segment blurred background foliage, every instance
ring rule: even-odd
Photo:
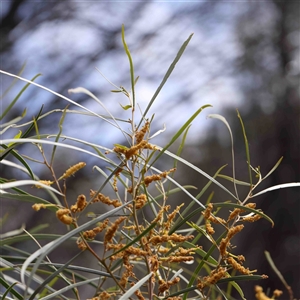
[[[137,86],[137,101],[143,110],[151,98],[183,41],[193,32],[193,39],[149,114],[156,113],[152,133],[166,125],[167,131],[152,141],[162,146],[196,109],[207,103],[214,105],[209,113],[221,113],[231,124],[235,141],[237,169],[237,178],[246,181],[248,176],[242,131],[236,113],[236,107],[240,111],[247,131],[253,167],[261,166],[262,174],[267,174],[281,156],[285,157],[280,166],[260,188],[283,183],[300,181],[300,99],[299,94],[300,56],[299,45],[300,1],[237,1],[161,2],[149,1],[137,2],[41,1],[13,0],[0,3],[1,22],[1,70],[17,74],[26,61],[26,66],[22,76],[29,79],[39,73],[44,74],[35,81],[64,95],[68,95],[68,89],[83,86],[97,95],[113,115],[125,118],[125,113],[118,104],[126,105],[125,98],[108,91],[114,88],[101,76],[96,67],[114,84],[128,88],[130,83],[128,63],[122,47],[121,34],[121,24],[125,24],[127,43],[134,59],[135,74],[141,76]],[[256,201],[259,207],[275,221],[274,229],[264,220],[246,226],[247,233],[237,243],[239,253],[245,254],[248,266],[269,275],[271,280],[259,283],[266,288],[284,288],[266,263],[263,251],[268,250],[287,281],[299,297],[300,275],[300,197],[299,188],[278,190],[260,197]],[[189,134],[183,156],[212,176],[219,167],[227,163],[226,174],[231,175],[230,136],[221,122],[205,119],[206,111],[194,122]],[[83,137],[92,142],[112,148],[114,143],[123,143],[122,135],[105,123],[93,123],[92,117],[79,119],[73,116],[67,116],[63,130],[64,134],[75,137]],[[1,219],[8,217],[1,228],[1,232],[19,228],[23,222],[28,230],[47,220],[48,212],[33,212],[27,204],[21,204],[1,199]],[[19,116],[26,106],[28,120],[38,113],[43,104],[44,112],[58,108],[63,109],[68,104],[57,97],[35,87],[29,87],[6,120]],[[89,160],[87,167],[69,182],[70,199],[80,193],[88,194],[89,189],[100,185],[101,177],[91,170],[92,166],[100,162]],[[191,184],[201,188],[207,181],[180,166],[175,176],[184,184]],[[62,174],[68,167],[85,158],[75,153],[70,154],[61,150],[60,161],[56,161],[58,174]],[[57,133],[60,114],[56,113],[38,123],[42,133]],[[1,111],[14,98],[24,83],[18,82],[10,92],[1,99]],[[72,99],[99,113],[104,113],[88,97],[72,95]],[[10,168],[0,165],[2,178],[20,178],[21,174],[13,173]],[[215,191],[213,202],[229,200],[215,185],[210,191]],[[33,168],[40,178],[50,179],[47,170],[39,165]],[[13,80],[1,74],[1,95]],[[252,293],[255,282],[244,285],[246,295]],[[27,146],[19,149],[23,153],[28,152]],[[49,231],[58,230],[53,224]],[[185,201],[180,197],[175,201]]]

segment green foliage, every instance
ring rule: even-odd
[[[55,222],[65,224],[65,233],[38,233],[46,228],[47,224],[38,225],[32,232],[9,232],[2,236],[0,247],[9,253],[1,258],[0,282],[5,289],[2,299],[81,299],[81,287],[90,287],[92,299],[233,299],[232,293],[233,289],[245,300],[244,293],[238,282],[267,278],[265,275],[258,275],[243,266],[244,257],[233,248],[235,234],[242,235],[245,224],[264,218],[273,225],[273,221],[250,201],[254,197],[274,189],[299,186],[299,183],[279,185],[254,194],[259,184],[277,168],[281,158],[266,176],[262,176],[259,169],[251,167],[248,141],[242,120],[239,114],[244,137],[249,175],[249,182],[235,179],[233,141],[230,126],[224,117],[215,114],[209,116],[220,120],[228,127],[232,144],[233,177],[221,174],[225,166],[210,175],[181,157],[191,123],[211,105],[203,105],[188,119],[164,146],[155,145],[149,141],[165,130],[150,134],[154,117],[146,115],[191,40],[192,35],[184,42],[139,120],[137,120],[135,87],[138,79],[134,75],[134,63],[126,43],[123,25],[121,38],[129,61],[131,91],[116,86],[112,92],[123,93],[128,99],[128,103],[120,108],[129,114],[129,119],[115,117],[94,94],[81,87],[69,90],[73,93],[84,93],[96,101],[108,115],[100,115],[66,97],[48,89],[34,82],[37,74],[31,81],[3,71],[1,73],[26,82],[25,86],[3,112],[2,120],[30,84],[41,88],[80,108],[80,110],[58,110],[61,114],[57,134],[40,134],[39,121],[55,112],[42,113],[42,109],[32,121],[22,124],[19,117],[17,126],[8,121],[1,126],[1,133],[8,132],[13,128],[27,128],[25,132],[1,141],[1,163],[27,174],[28,180],[1,178],[1,197],[10,201],[31,203],[35,212],[45,208]],[[58,147],[72,151],[80,151],[88,157],[95,157],[107,165],[106,172],[98,166],[93,167],[104,179],[104,183],[88,195],[80,194],[75,202],[67,198],[68,184],[74,174],[86,166],[85,162],[76,163],[62,174],[57,174],[55,167]],[[112,149],[64,135],[67,114],[90,115],[107,122],[123,134],[125,141],[114,141]],[[182,164],[208,179],[207,184],[194,196],[191,191],[196,187],[181,184],[175,175]],[[41,180],[34,173],[31,164],[38,162],[36,157],[28,157],[19,153],[17,149],[24,144],[37,149],[43,158],[43,165],[51,174],[52,180]],[[62,264],[48,257],[56,249],[63,249],[68,243],[77,253],[71,255],[69,260]],[[212,184],[226,191],[228,198],[219,203],[212,203],[213,193],[206,199],[205,193]],[[39,246],[38,250],[31,253],[21,250],[18,245],[26,240]],[[164,157],[173,158],[173,163],[165,172],[156,166]],[[242,200],[238,195],[238,186],[249,186],[249,193]],[[224,179],[233,183],[234,194],[216,179]],[[182,201],[176,207],[172,202],[172,197],[180,192]],[[85,259],[78,259],[87,254],[94,268],[84,265]],[[105,212],[99,215],[93,213],[94,206],[101,206]],[[171,152],[170,147],[179,141],[177,154]],[[29,192],[21,187],[28,184],[34,188]],[[42,196],[36,195],[39,188],[47,192]],[[40,240],[51,240],[42,246],[38,244]],[[104,188],[111,191],[110,195],[103,194]],[[224,219],[217,215],[221,212],[228,218]],[[257,179],[256,183],[251,182],[254,173]],[[92,220],[86,221],[85,215],[92,216]],[[80,147],[74,146],[71,142],[77,142]],[[207,250],[201,247],[208,244]],[[189,204],[182,210],[184,203]],[[35,135],[30,135],[35,128]]]

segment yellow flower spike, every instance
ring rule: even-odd
[[[49,180],[40,180],[37,182],[44,184],[48,186],[52,185],[54,182]],[[43,188],[41,185],[37,184],[34,186],[39,189],[39,188]]]
[[[147,121],[146,121],[144,126],[141,129],[141,130],[135,133],[135,136],[137,144],[139,144],[143,139],[146,133],[149,129],[149,125],[151,124]]]
[[[46,209],[48,207],[52,207],[57,205],[53,204],[48,204],[38,203],[34,203],[36,204],[32,205],[32,209],[36,211],[39,211],[41,209]]]
[[[59,179],[65,179],[71,176],[81,169],[86,166],[86,163],[84,162],[80,162],[75,165],[74,165],[67,170]]]
[[[216,232],[215,231],[210,222],[208,221],[207,220],[205,224],[206,230],[206,232],[211,235],[212,235]]]

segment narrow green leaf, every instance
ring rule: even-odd
[[[189,286],[189,287],[182,289],[179,291],[173,293],[162,299],[165,300],[166,300],[172,297],[178,296],[184,294],[186,294],[197,289],[197,286]]]
[[[118,299],[121,300],[128,300],[135,292],[136,291],[142,286],[143,286],[145,282],[149,280],[153,273],[151,272],[145,276],[136,283],[124,294]]]
[[[283,155],[277,162],[273,168],[267,173],[268,174],[264,176],[262,180],[266,179],[268,177],[277,169],[283,158]]]
[[[216,245],[218,245],[223,237],[227,234],[227,231],[224,231],[218,238],[216,241],[216,244],[212,244],[206,255],[201,261],[195,269],[190,279],[187,288],[192,287],[193,284],[196,279],[199,275],[198,275],[206,261],[211,257],[213,252],[216,248]],[[186,291],[183,297],[183,300],[186,300],[187,298],[188,293]]]
[[[182,190],[179,188],[176,188],[169,190],[168,194],[169,196],[176,193],[180,192]],[[192,189],[198,190],[197,189],[197,187],[190,185],[186,185],[182,186],[182,187],[187,190]],[[165,196],[162,194],[160,194],[156,196],[153,198],[156,200],[162,199]]]
[[[241,296],[242,300],[247,300],[244,295],[243,291],[239,285],[234,281],[231,281],[229,284],[230,287],[234,287],[239,294]]]
[[[266,258],[271,267],[275,273],[281,281],[287,290],[289,294],[290,298],[289,296],[290,299],[294,299],[293,292],[291,288],[286,281],[281,273],[276,266],[269,252],[268,251],[264,251]]]
[[[62,133],[63,126],[63,122],[64,122],[67,111],[68,105],[64,110],[61,117],[58,126],[59,124],[59,131],[55,139],[55,142],[58,142],[60,137]],[[54,158],[57,147],[55,144],[53,147],[50,163],[50,165],[52,165],[54,161]]]
[[[198,109],[185,123],[179,130],[171,139],[169,143],[163,148],[160,151],[160,152],[152,162],[151,165],[153,165],[163,154],[180,136],[190,125],[192,122],[205,108],[212,107],[211,105],[204,105]],[[180,157],[176,156],[174,157],[178,158]]]
[[[191,123],[186,129],[184,132],[181,142],[176,153],[177,156],[179,157],[181,154],[183,150],[185,143],[188,132],[191,126]],[[175,159],[174,158],[173,166],[176,170],[178,161],[179,160]],[[169,194],[171,187],[171,183],[169,183],[166,194],[169,195]],[[175,174],[174,171],[171,175],[172,179],[173,178]]]
[[[252,178],[251,163],[250,158],[249,145],[245,129],[243,122],[243,121],[238,110],[237,109],[237,114],[240,121],[243,133],[245,146],[246,154],[248,169],[250,185],[251,188],[252,186]]]
[[[95,277],[97,278],[87,279],[87,280],[72,284],[69,286],[63,288],[45,297],[39,299],[42,300],[57,299],[54,297],[58,296],[60,296],[65,292],[66,292],[71,289],[73,289],[79,286],[86,285],[91,282],[99,280],[99,277]]]
[[[125,150],[128,150],[129,148],[123,145],[119,144],[113,144],[114,146]]]
[[[13,289],[13,287],[19,282],[16,282],[11,285],[9,285],[1,276],[0,279],[0,284],[5,288],[7,288],[7,290],[3,295],[1,299],[4,300],[6,299],[6,295],[9,293],[10,293],[16,297],[18,298],[16,299],[23,300],[23,296],[18,293],[18,292]]]
[[[229,191],[226,187],[221,184],[216,180],[208,174],[202,170],[186,160],[180,157],[178,157],[170,151],[166,150],[165,153],[166,154],[171,157],[175,158],[182,163],[194,170],[198,173],[209,179],[210,181],[218,186],[225,191],[232,197],[237,200],[238,200],[236,196]]]
[[[233,178],[234,179],[233,183],[235,191],[236,197],[238,200],[239,198],[238,193],[235,181],[236,176],[235,175],[235,163],[234,146],[233,137],[231,129],[229,124],[226,119],[222,116],[218,114],[211,114],[207,116],[209,117],[208,118],[218,119],[219,120],[225,124],[229,132],[231,141],[231,146],[232,160]]]
[[[72,100],[71,99],[50,89],[45,87],[45,86],[38,84],[34,82],[21,77],[2,70],[0,70],[0,73],[4,74],[11,77],[16,78],[25,82],[27,82],[44,90],[58,97],[67,101],[72,104],[81,108],[87,112],[92,116],[95,116],[107,122],[113,126],[118,127],[113,123],[109,122],[105,116],[100,115],[89,109]],[[78,113],[84,114],[86,112],[75,112]],[[130,122],[127,120],[123,122]],[[56,111],[58,110],[53,110]]]
[[[3,144],[1,144],[2,148],[7,149],[3,152],[1,152],[0,161],[3,160],[12,150],[12,155],[16,157],[28,171],[32,179],[34,179],[34,176],[32,171],[30,167],[21,155],[20,155],[15,151],[13,149],[17,144],[18,143],[11,142],[9,147],[7,145]],[[32,122],[32,123],[22,135],[20,139],[22,140],[22,139],[26,138],[31,131],[34,126],[34,122]],[[43,106],[42,106],[40,110],[35,119],[37,120],[39,119],[42,112]]]
[[[40,293],[39,297],[41,298],[45,297],[48,293],[48,289],[47,288],[43,288],[45,289]],[[55,286],[53,285],[60,279],[58,277],[54,278],[51,282],[49,282],[48,286],[51,287]]]
[[[0,97],[0,100],[4,98],[6,95],[16,83],[18,80],[15,78],[12,82]],[[21,76],[25,68],[26,64],[26,63],[25,61],[21,68],[19,72],[16,74],[19,76]]]
[[[218,264],[218,261],[216,260],[211,256],[208,257],[207,254],[207,252],[202,249],[197,249],[195,252],[200,255],[200,256],[204,258],[205,257],[207,257],[206,261],[211,264],[215,266],[219,265]],[[183,244],[183,246],[189,249],[189,248],[193,248],[196,246],[193,243],[185,241]]]
[[[132,94],[132,108],[134,111],[135,107],[135,83],[134,72],[134,68],[132,58],[129,50],[125,40],[125,32],[124,23],[122,26],[122,40],[124,48],[125,51],[128,57],[130,65],[131,84]]]
[[[183,150],[187,136],[188,132],[191,127],[191,124],[185,129],[182,140],[177,151],[176,155],[179,157],[181,154]],[[173,165],[174,168],[178,167],[177,166],[177,161],[175,158]]]
[[[37,181],[31,180],[18,180],[16,181],[8,182],[1,184],[0,188],[1,188],[0,192],[1,194],[5,194],[7,192],[2,192],[6,189],[10,189],[18,186],[31,185],[38,185],[46,189],[50,190],[55,193],[59,194],[60,196],[64,195],[52,187]]]
[[[239,281],[260,280],[265,278],[261,275],[255,275],[251,274],[253,275],[241,275],[230,277],[224,278],[219,280],[218,283],[222,283],[234,281]]]
[[[246,186],[251,186],[252,184],[251,182],[251,184],[247,182],[242,181],[235,179],[235,181],[232,177],[221,174],[219,174],[216,176],[227,180],[231,182],[234,182],[239,185]]]
[[[126,105],[124,106],[119,103],[120,105],[123,109],[124,110],[126,111],[127,110],[133,107],[130,105]]]
[[[134,84],[136,85],[140,77],[138,75],[135,79]]]
[[[159,86],[155,92],[148,105],[144,112],[142,117],[138,126],[138,128],[144,119],[145,119],[148,112],[155,100],[158,95],[166,82],[173,71],[177,63],[181,57],[191,39],[193,35],[194,34],[191,34],[188,39],[184,42],[177,54],[175,58],[169,67]]]
[[[21,137],[22,133],[23,132],[19,130],[19,133],[14,136],[14,139],[17,139]],[[7,146],[9,147],[13,145],[15,143],[11,143]]]
[[[32,240],[32,239],[29,235],[25,234],[23,234],[21,235],[15,236],[3,239],[0,240],[0,246],[2,247],[6,245],[11,245],[16,243],[20,243],[25,241]],[[55,240],[61,237],[61,235],[53,234],[32,234],[33,237],[38,240]]]
[[[61,273],[77,258],[84,252],[82,251],[78,253],[68,261],[59,268],[57,270],[55,267],[55,272],[54,272],[47,278],[43,281],[43,283],[38,286],[31,295],[29,299],[27,300],[34,300],[34,298],[41,290],[45,288],[48,283]]]
[[[5,144],[1,144],[2,148],[6,149],[2,154],[1,152],[0,161],[8,154],[11,153],[16,159],[20,161],[20,162],[27,170],[31,178],[34,179],[35,177],[30,167],[23,157],[16,152],[16,151],[12,149],[15,145],[15,144],[9,147],[8,148]],[[6,150],[10,149],[9,150],[9,151]]]
[[[199,218],[201,215],[202,217],[201,212],[205,210],[205,207],[199,207],[196,209],[192,210],[190,214],[189,214],[183,218],[178,218],[172,228],[170,229],[169,234],[171,234],[175,232],[181,227],[185,224],[186,224],[188,220],[195,216],[199,215]]]
[[[30,86],[30,83],[27,83],[21,90],[14,99],[8,106],[4,111],[0,117],[0,122],[5,116],[12,108],[21,96],[26,89]],[[31,81],[33,81],[42,74],[37,74],[37,75],[33,77]]]
[[[37,258],[37,259],[28,279],[27,286],[29,286],[40,264],[47,255],[64,242],[80,232],[84,231],[91,226],[113,215],[133,201],[129,201],[123,205],[103,214],[100,216],[72,230],[59,238],[58,239],[47,244],[32,254],[24,263],[21,270],[21,280],[25,285],[25,272],[29,264]]]

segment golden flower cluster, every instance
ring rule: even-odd
[[[105,234],[104,241],[105,244],[111,243],[112,240],[119,226],[123,221],[127,219],[127,217],[123,216],[121,216],[108,228]]]
[[[135,208],[137,209],[141,209],[146,203],[147,202],[147,198],[145,194],[141,194],[137,196],[134,200],[135,204]]]
[[[227,221],[228,223],[231,219],[232,220],[237,216],[242,213],[246,211],[240,208],[235,208],[230,214]],[[249,203],[245,205],[245,207],[252,208],[254,209],[256,206],[256,204],[254,203]]]
[[[155,235],[150,238],[149,242],[153,245],[155,245],[167,242],[171,242],[180,243],[194,238],[194,236],[193,235],[185,236],[178,234],[174,233],[170,235],[166,234],[162,235]]]
[[[166,176],[172,172],[173,172],[177,169],[175,168],[170,169],[169,171],[165,171],[159,174],[156,174],[144,177],[144,183],[146,187],[149,186],[150,183],[154,181],[158,181],[162,179],[162,178],[166,178]]]
[[[213,204],[211,203],[209,203],[206,208],[202,213],[205,219],[205,226],[206,232],[210,235],[212,235],[216,232],[211,224],[211,223],[222,224],[226,224],[226,222],[224,219],[215,216],[211,213],[213,208]]]
[[[115,146],[113,150],[115,153],[119,153],[124,155],[127,160],[128,160],[132,157],[139,154],[139,152],[146,149],[153,150],[158,150],[158,148],[156,146],[152,145],[145,140],[142,140],[141,142],[137,144],[132,146],[129,148],[125,147]]]
[[[218,223],[223,225],[227,229],[227,233],[225,237],[221,241],[218,247],[221,257],[227,266],[227,271],[229,267],[238,271],[242,274],[246,275],[250,275],[257,270],[250,271],[249,268],[245,268],[242,264],[245,260],[245,256],[241,255],[236,256],[229,254],[228,249],[231,245],[231,239],[244,228],[244,225],[236,225],[236,221],[244,221],[253,222],[261,218],[259,215],[249,216],[242,217],[237,219],[240,214],[246,211],[245,209],[241,208],[235,208],[230,214],[227,221],[221,218],[214,216],[212,212],[213,208],[213,204],[209,203],[206,208],[202,213],[205,219],[205,227],[206,231],[209,235],[213,235],[215,231],[211,224],[212,223]],[[225,269],[218,266],[208,277],[205,277],[199,281],[198,286],[200,290],[209,285],[215,283],[219,280],[225,276]],[[250,208],[255,208],[255,203],[250,203],[244,206]],[[229,228],[229,222],[234,220],[233,224]]]
[[[238,225],[233,227],[232,227],[228,230],[227,235],[226,237],[222,239],[219,246],[219,250],[222,257],[224,258],[227,254],[226,250],[229,245],[230,245],[230,241],[233,236],[239,232],[244,228],[244,225]]]
[[[67,225],[69,225],[73,223],[74,221],[74,219],[70,216],[71,212],[69,209],[63,208],[65,209],[59,209],[56,211],[56,215],[59,220],[63,223]]]
[[[144,126],[142,127],[140,131],[138,131],[135,133],[136,143],[138,144],[143,140],[145,135],[149,129],[150,123],[147,121],[146,121]]]
[[[252,273],[257,271],[258,270],[254,270],[250,271],[249,268],[246,268],[244,267],[239,263],[232,257],[229,257],[228,256],[227,261],[234,269],[238,271],[242,274],[246,275],[250,275]]]
[[[93,240],[97,234],[102,232],[108,225],[109,221],[107,218],[103,223],[97,224],[99,225],[91,230],[85,231],[83,234],[84,238],[86,239]]]
[[[128,279],[131,277],[135,277],[135,274],[133,272],[133,266],[129,261],[129,253],[125,252],[125,254],[123,256],[123,265],[125,269],[125,270],[119,282],[120,285],[124,288],[125,288],[128,282]]]
[[[171,227],[173,221],[175,217],[179,212],[182,206],[184,206],[184,203],[182,203],[182,204],[178,206],[174,209],[172,213],[168,214],[167,219],[167,220],[164,224],[165,231],[169,231],[169,230]]]
[[[75,213],[83,211],[84,209],[87,205],[87,203],[85,195],[82,194],[77,197],[77,199],[76,204],[71,206],[71,208],[70,208],[73,213]]]

